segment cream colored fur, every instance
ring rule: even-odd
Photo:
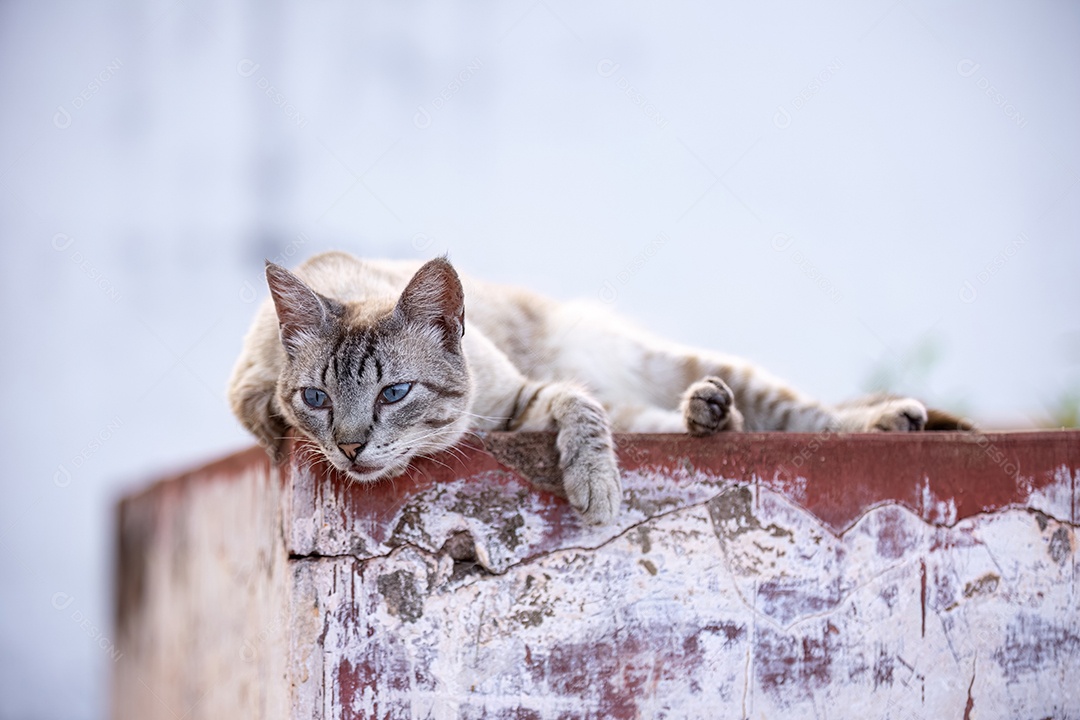
[[[718,353],[680,346],[638,329],[597,304],[586,302],[561,303],[523,290],[463,277],[465,326],[460,348],[469,376],[459,384],[467,393],[458,421],[425,449],[426,454],[455,444],[467,430],[555,430],[563,464],[564,486],[570,502],[592,521],[606,522],[619,510],[621,489],[611,432],[689,432],[700,436],[722,431],[905,431],[922,429],[927,422],[927,408],[911,398],[876,397],[832,408],[812,400],[747,361]],[[283,349],[276,306],[268,301],[259,311],[234,372],[229,395],[237,416],[273,451],[288,424],[319,441],[330,460],[349,473],[349,459],[340,456],[327,432],[305,428],[300,405],[283,390],[285,374],[304,373],[303,360],[291,360]],[[367,261],[333,251],[312,258],[296,269],[296,276],[320,295],[342,304],[346,311],[340,323],[358,333],[393,313],[410,279],[426,264],[410,261]],[[442,287],[431,283],[423,290],[434,299]],[[299,340],[318,345],[317,330]],[[290,286],[289,292],[302,294],[306,288]],[[377,479],[352,472],[359,481]],[[277,297],[279,303],[291,302],[290,297]]]

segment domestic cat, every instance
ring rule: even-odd
[[[621,482],[611,432],[687,432],[698,436],[727,431],[912,431],[963,427],[963,423],[912,398],[880,395],[832,407],[810,399],[745,360],[673,344],[636,328],[592,302],[556,302],[527,291],[461,278],[445,257],[426,262],[362,260],[342,252],[328,252],[309,259],[292,272],[268,261],[265,273],[272,297],[259,310],[230,380],[229,399],[235,414],[272,454],[278,454],[289,426],[314,443],[335,467],[360,483],[404,473],[412,458],[446,451],[472,430],[555,431],[565,492],[570,503],[589,521],[600,523],[613,519],[621,504]]]

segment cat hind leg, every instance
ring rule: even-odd
[[[856,400],[835,407],[836,417],[841,430],[851,432],[916,432],[924,430],[928,424],[929,414],[927,407],[921,402],[913,398],[905,397],[883,396],[879,395]]]

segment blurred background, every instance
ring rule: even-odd
[[[994,427],[1027,428],[1075,423],[1080,374],[1080,137],[1080,6],[1075,4],[880,0],[864,3],[571,3],[564,0],[426,3],[111,1],[53,7],[24,1],[0,4],[0,190],[3,497],[0,501],[0,718],[101,718],[107,714],[112,645],[112,514],[116,499],[164,475],[252,444],[224,403],[225,382],[264,287],[263,259],[293,264],[322,249],[341,248],[369,257],[430,257],[447,251],[461,271],[566,297],[594,297],[672,339],[747,356],[814,396],[833,401],[879,387],[916,394]]]

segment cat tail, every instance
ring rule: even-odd
[[[958,431],[971,432],[976,430],[976,425],[970,420],[966,418],[960,417],[946,411],[927,407],[928,419],[924,431]]]

